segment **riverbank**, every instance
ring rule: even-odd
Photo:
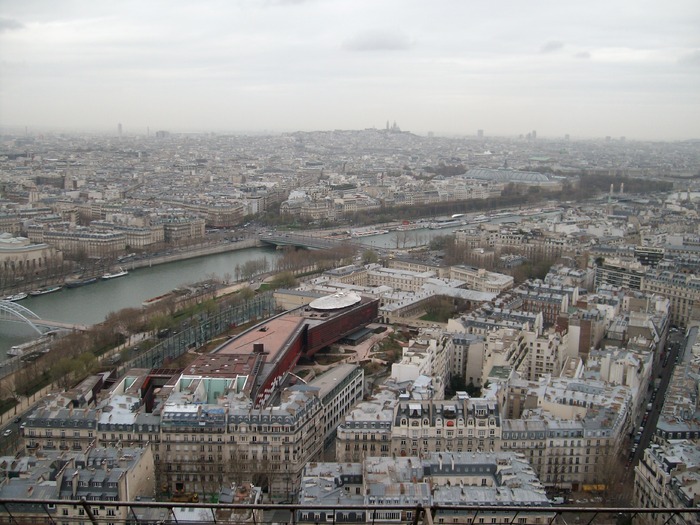
[[[250,238],[239,241],[231,242],[218,242],[206,245],[199,245],[192,247],[175,248],[156,255],[145,253],[117,264],[127,270],[150,267],[207,256],[259,247],[263,244],[256,238]],[[14,285],[0,290],[0,296],[30,291],[49,286],[62,285],[71,277],[75,275],[75,271],[71,271],[49,279],[44,278],[34,281]],[[101,273],[95,276],[101,278]]]
[[[193,249],[181,248],[175,249],[163,255],[149,255],[145,254],[141,258],[122,263],[121,266],[128,269],[134,269],[148,267],[201,257],[262,246],[261,242],[256,238],[254,239],[247,239],[242,241],[218,243],[208,246],[197,247]]]

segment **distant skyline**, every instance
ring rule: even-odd
[[[206,0],[200,1],[128,0],[108,3],[91,0],[0,0],[0,126],[7,128],[90,130],[116,134],[120,122],[125,135],[145,134],[147,130],[241,132],[384,128],[388,119],[408,131],[423,134],[475,136],[480,128],[486,136],[515,136],[536,130],[538,137],[594,138],[607,136],[643,140],[700,139],[700,3],[696,0],[593,0],[586,2],[508,0],[488,3],[453,0],[433,2],[406,0]]]

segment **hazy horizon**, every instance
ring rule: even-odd
[[[536,130],[538,137],[554,139],[569,134],[572,139],[618,138],[672,141],[700,138],[700,5],[696,0],[592,2],[584,3],[503,1],[487,5],[455,0],[441,2],[349,0],[127,1],[110,3],[88,1],[0,0],[0,125],[3,129],[115,133],[120,122],[125,135],[168,130],[172,132],[267,133],[384,128],[387,120],[419,135],[474,136],[479,128],[488,137],[515,137]]]

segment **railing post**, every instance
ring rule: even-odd
[[[418,503],[415,508],[414,514],[412,522],[412,525],[418,525],[423,508],[421,504],[419,503]]]
[[[97,520],[92,512],[92,511],[85,498],[82,498],[80,501],[81,506],[84,508],[85,512],[93,525],[97,525]]]
[[[141,522],[140,521],[135,513],[133,506],[129,506],[129,509],[134,517],[134,519],[137,524]]]
[[[6,504],[3,503],[3,506],[5,509],[10,518],[10,523],[15,522],[13,523],[18,523],[18,522],[14,516],[12,514]]]

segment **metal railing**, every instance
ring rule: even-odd
[[[379,525],[391,523],[412,525],[442,523],[476,524],[481,523],[514,524],[585,524],[589,525],[646,523],[655,524],[698,523],[700,519],[700,508],[653,508],[568,506],[468,505],[431,506],[385,505],[339,505],[261,504],[187,503],[146,501],[59,500],[15,498],[0,498],[0,524],[122,524],[158,524],[213,523],[221,525],[250,523],[259,524],[350,523],[368,523]]]

